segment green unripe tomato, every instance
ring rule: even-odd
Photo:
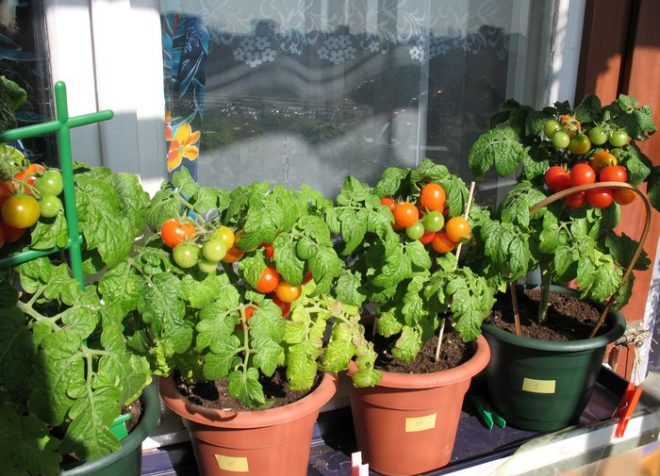
[[[606,131],[600,126],[596,126],[589,131],[588,136],[592,144],[597,145],[601,145],[608,141],[608,135]]]
[[[424,226],[421,221],[417,221],[417,222],[410,226],[406,228],[406,235],[412,240],[417,240],[423,236],[425,230]]]
[[[56,196],[52,195],[44,195],[39,201],[40,216],[46,218],[51,218],[56,216],[62,208],[62,203],[60,199]]]
[[[220,238],[214,238],[204,243],[202,250],[202,255],[207,261],[217,263],[222,260],[225,256],[227,252],[227,248],[225,244]]]
[[[587,153],[591,148],[591,142],[585,134],[579,133],[570,139],[569,143],[568,148],[571,153],[575,155],[582,155]]]
[[[560,149],[564,149],[569,146],[570,140],[570,136],[565,132],[561,130],[557,130],[552,136],[552,143],[555,148]]]
[[[553,119],[550,119],[545,122],[544,127],[544,133],[546,137],[551,138],[556,131],[561,129],[561,125],[560,124],[557,120]]]
[[[209,274],[215,272],[217,269],[218,263],[209,261],[204,258],[202,258],[197,264],[198,268],[204,273]]]
[[[615,147],[622,147],[629,143],[630,138],[625,130],[620,129],[610,133],[609,140],[610,144]]]
[[[441,230],[445,223],[444,217],[442,213],[436,210],[430,212],[426,214],[422,220],[425,231],[433,232],[437,232]]]
[[[182,268],[186,269],[194,267],[199,261],[199,257],[200,251],[199,247],[193,244],[182,243],[175,246],[173,250],[173,259],[176,264]]]
[[[42,176],[37,179],[35,185],[40,194],[45,195],[52,195],[57,196],[63,191],[63,179],[61,174],[58,170],[50,169],[44,172]]]

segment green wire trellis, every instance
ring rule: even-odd
[[[45,250],[26,250],[0,259],[0,268],[17,265],[41,257],[56,253],[64,249],[68,251],[72,276],[80,282],[81,288],[84,284],[84,276],[81,251],[82,239],[79,231],[74,188],[72,155],[70,129],[77,127],[88,125],[111,119],[113,115],[112,111],[106,110],[74,117],[69,117],[66,89],[65,83],[60,81],[54,85],[55,108],[55,120],[47,122],[17,128],[0,133],[0,143],[4,143],[49,134],[56,134],[59,163],[63,179],[64,209],[67,223],[68,243],[62,248],[57,247]]]

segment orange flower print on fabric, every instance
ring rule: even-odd
[[[167,158],[167,163],[168,173],[180,166],[184,157],[191,161],[196,160],[199,154],[199,148],[195,145],[199,140],[202,132],[198,131],[193,132],[190,124],[186,122],[180,125],[176,130],[173,138],[170,143]]]
[[[173,139],[172,135],[171,116],[171,115],[168,111],[165,116],[165,137],[167,142],[171,141]]]

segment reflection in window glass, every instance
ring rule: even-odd
[[[447,165],[454,172],[470,180],[466,156],[472,142],[488,124],[488,119],[506,97],[527,95],[525,84],[538,84],[541,35],[533,25],[543,20],[547,6],[512,0],[469,1],[455,0],[254,0],[196,1],[163,2],[162,23],[167,113],[168,171],[185,165],[204,184],[230,188],[259,179],[295,186],[305,182],[334,197],[346,174],[373,183],[386,166],[413,166],[426,156]],[[517,97],[529,101],[534,97]]]
[[[27,92],[27,100],[16,112],[17,126],[23,126],[52,119],[52,91],[47,49],[47,43],[42,0],[28,2],[0,2],[0,74],[16,83]],[[49,136],[23,140],[20,148],[32,161],[47,161],[52,165],[57,164],[54,146],[54,138]]]

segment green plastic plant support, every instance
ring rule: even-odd
[[[110,430],[113,434],[120,441],[124,439],[128,436],[128,432],[126,427],[126,423],[133,417],[130,413],[126,413],[121,415],[115,419],[110,427]]]
[[[111,119],[113,115],[112,111],[106,110],[79,116],[69,117],[66,89],[65,83],[60,81],[54,85],[55,107],[55,120],[13,129],[0,133],[0,142],[7,142],[50,134],[56,134],[57,140],[59,163],[63,177],[65,213],[67,224],[68,243],[62,248],[54,248],[46,250],[29,250],[11,255],[0,260],[0,268],[17,265],[37,258],[55,253],[64,249],[68,250],[71,269],[73,277],[80,282],[82,288],[84,284],[81,249],[82,239],[79,232],[77,211],[75,204],[75,199],[70,129],[77,127],[88,125]]]

